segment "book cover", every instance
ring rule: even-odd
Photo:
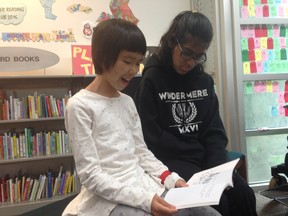
[[[14,194],[15,196],[14,189],[14,181],[11,177],[8,181],[9,193],[10,202],[13,203],[14,203],[15,199],[15,198]]]
[[[47,188],[48,186],[47,191],[48,198],[51,198],[53,195],[53,185],[51,184],[53,184],[52,180],[53,182],[52,175],[51,171],[48,171],[47,178]]]
[[[68,193],[68,189],[70,182],[69,184],[71,177],[71,172],[68,170],[67,169],[65,176],[65,181],[63,187],[62,195],[66,195]]]
[[[51,144],[49,143],[51,143],[50,136],[50,132],[47,132],[45,135],[45,143],[46,151],[46,155],[51,155],[51,147],[50,149]]]
[[[4,99],[0,98],[0,120],[3,120],[3,113],[4,103]]]
[[[34,179],[34,181],[32,189],[30,196],[29,202],[30,201],[34,201],[35,200],[39,185],[39,180],[38,179]]]
[[[64,195],[64,194],[63,191],[64,193],[64,188],[66,180],[67,180],[66,177],[67,177],[65,173],[63,173],[62,176],[60,184],[60,186],[59,190],[58,195]]]
[[[6,182],[7,177],[5,176],[4,175],[1,179],[1,194],[2,200],[3,202],[7,201],[7,195],[6,184],[7,180]]]
[[[233,183],[232,178],[233,172],[236,165],[240,159],[237,159],[226,163],[197,173],[192,176],[187,183],[190,187],[173,188],[169,190],[164,199],[169,203],[175,205],[177,209],[189,208],[193,207],[213,205],[218,205],[221,196],[224,190],[228,187],[233,187]]]
[[[20,195],[22,202],[24,198],[25,183],[26,181],[26,177],[24,174],[21,179],[21,191],[20,189],[21,193],[21,197]]]
[[[29,187],[30,183],[30,177],[27,177],[25,183],[24,184],[24,188],[23,193],[22,200],[25,201],[27,200],[29,195],[28,194]]]
[[[4,154],[3,138],[3,135],[0,135],[0,160],[4,160],[5,159]]]
[[[8,119],[9,113],[9,111],[8,106],[9,108],[8,102],[9,104],[8,100],[5,99],[3,105],[3,115],[2,113],[3,117],[2,115],[3,120],[8,120],[9,118]]]
[[[44,94],[43,93],[42,97],[44,114],[43,113],[44,117],[49,117],[48,111],[48,107],[46,99],[46,95]]]
[[[7,133],[4,133],[3,140],[3,144],[4,158],[5,160],[8,159],[8,146],[7,141],[8,143],[7,138]]]
[[[49,97],[47,94],[45,97],[47,109],[48,117],[52,117],[52,108],[50,102]]]
[[[32,179],[31,177],[29,183],[27,194],[27,195],[26,199],[29,200],[31,193],[34,181],[33,177]]]
[[[46,182],[46,175],[44,174],[45,175],[40,175],[39,180],[39,188],[37,192],[36,199],[37,200],[39,200],[41,198]]]

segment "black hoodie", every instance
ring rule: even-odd
[[[139,88],[138,88],[134,99],[141,119],[144,137],[149,149],[155,154],[155,156],[168,166],[171,171],[175,171],[186,180],[190,178],[195,172],[221,164],[227,161],[226,152],[227,138],[223,124],[220,118],[218,100],[214,90],[214,83],[212,77],[206,73],[198,71],[194,69],[185,75],[180,75],[170,66],[162,66],[156,55],[152,55],[148,60],[145,66]]]

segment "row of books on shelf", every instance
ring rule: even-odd
[[[0,96],[0,120],[8,120],[31,119],[43,118],[54,117],[63,117],[64,115],[65,106],[69,97],[71,97],[71,91],[62,98],[57,98],[52,95],[39,94],[35,91],[33,95],[29,95],[26,97],[19,98],[12,95],[7,98],[3,93],[1,98]]]
[[[25,128],[23,133],[14,133],[10,132],[0,135],[0,160],[5,160],[23,158],[27,158],[41,156],[45,156],[61,154],[68,154],[72,152],[71,147],[69,144],[68,134],[64,130],[54,131],[46,131],[34,132],[34,128]]]
[[[76,191],[75,181],[76,183],[76,175],[74,169],[73,171],[69,170],[63,171],[63,166],[61,166],[58,175],[49,170],[46,174],[41,174],[37,177],[32,177],[28,175],[18,176],[10,179],[8,175],[1,178],[0,187],[0,202],[2,203],[7,202],[11,203],[30,202],[53,197],[66,195]]]

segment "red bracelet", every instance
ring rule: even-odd
[[[172,173],[168,170],[164,171],[160,176],[161,182],[161,184],[164,184],[165,180],[167,177],[168,176]]]

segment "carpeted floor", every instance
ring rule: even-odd
[[[257,210],[258,216],[288,216],[288,207],[276,201],[265,197],[258,193],[256,193],[257,206]]]

